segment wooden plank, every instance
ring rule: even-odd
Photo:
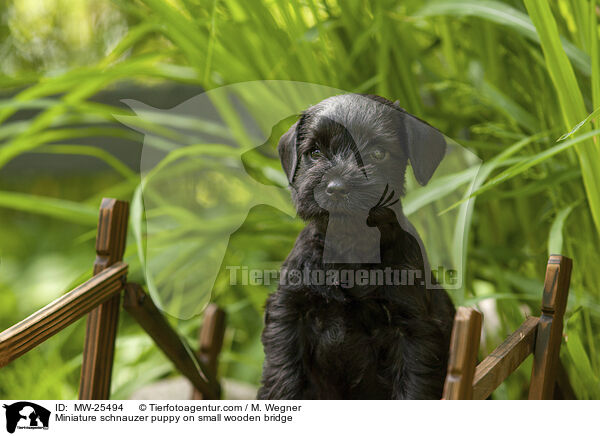
[[[144,291],[138,284],[130,283],[126,284],[123,306],[136,320],[144,330],[148,333],[163,352],[174,364],[179,371],[201,392],[206,399],[218,399],[219,387],[215,377],[204,363],[197,358],[194,352],[182,338],[178,335]]]
[[[222,347],[225,330],[225,312],[215,304],[213,303],[208,305],[204,313],[204,317],[199,339],[199,347],[198,358],[203,362],[214,377],[217,378],[218,361],[218,357]],[[206,397],[199,391],[195,388],[191,399],[201,400]],[[216,393],[220,398],[220,391]]]
[[[482,400],[488,398],[492,393],[511,373],[515,371],[524,360],[528,356],[533,352],[535,345],[535,339],[539,318],[535,317],[530,317],[524,321],[522,325],[476,367],[473,385],[473,399],[477,399]]]
[[[463,307],[459,307],[455,316],[450,346],[450,351],[447,375],[444,388],[443,399],[451,400],[466,399],[472,399],[473,391],[473,380],[479,346],[482,322],[482,314],[474,309]]]
[[[70,291],[15,325],[0,333],[0,368],[32,349],[108,300],[120,292],[123,286],[123,280],[127,272],[127,265],[119,262],[74,289]]]
[[[538,325],[536,342],[529,395],[529,399],[552,399],[556,380],[563,326],[563,319],[567,301],[572,267],[572,260],[566,257],[558,255],[551,255],[547,267],[545,279],[540,321]]]
[[[100,400],[109,398],[114,349],[120,304],[120,294],[117,294],[108,301],[92,311],[88,317],[80,384],[79,399],[84,400]],[[99,273],[113,264],[122,260],[126,241],[129,206],[127,202],[106,198],[101,201],[96,247],[97,256],[94,265],[94,275]]]

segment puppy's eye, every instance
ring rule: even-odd
[[[369,154],[369,155],[373,160],[380,161],[384,160],[387,157],[388,153],[384,149],[377,147],[372,150]]]
[[[310,151],[310,155],[311,159],[316,160],[322,157],[323,155],[323,154],[319,148],[314,148],[314,149]]]

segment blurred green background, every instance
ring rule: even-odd
[[[100,198],[108,196],[131,200],[140,183],[139,168],[142,135],[115,121],[114,114],[131,114],[120,99],[136,99],[158,108],[170,108],[205,90],[249,80],[296,80],[357,92],[376,93],[396,101],[481,157],[484,178],[468,224],[469,239],[464,290],[451,293],[456,304],[477,305],[485,312],[483,352],[489,352],[528,315],[538,315],[547,254],[560,252],[575,260],[561,356],[579,399],[600,399],[600,249],[600,148],[597,116],[600,108],[600,63],[599,30],[600,4],[595,0],[420,1],[212,0],[7,0],[0,7],[0,330],[8,327],[90,276],[93,262],[95,229]],[[85,324],[82,319],[36,349],[0,370],[0,398],[76,399]],[[228,326],[220,370],[222,377],[258,385],[263,356],[259,339],[264,301],[272,286],[230,286],[222,279],[216,285],[212,296],[228,313]],[[267,206],[257,206],[233,237],[227,254],[230,264],[279,267],[303,223]],[[177,373],[128,315],[121,316],[113,376],[113,398],[123,399],[142,386]],[[493,394],[497,399],[526,397],[531,364],[529,360]],[[131,280],[143,282],[135,233],[131,230],[126,254]],[[256,154],[243,162],[259,181],[266,168],[280,169],[274,156]],[[201,316],[184,321],[170,317],[172,324],[195,345]]]

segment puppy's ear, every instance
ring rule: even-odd
[[[403,116],[404,121],[405,141],[408,157],[411,163],[415,177],[419,184],[426,185],[431,178],[444,156],[446,151],[446,142],[442,133],[425,122],[405,112],[404,111]]]
[[[304,118],[304,114],[303,116],[290,127],[287,132],[282,135],[278,143],[277,148],[282,166],[290,184],[292,184],[297,166],[298,162],[298,152],[297,148],[298,130],[300,127]]]

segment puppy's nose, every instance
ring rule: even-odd
[[[348,194],[348,188],[342,180],[338,179],[332,179],[328,184],[326,188],[326,194],[333,196],[344,196]]]

